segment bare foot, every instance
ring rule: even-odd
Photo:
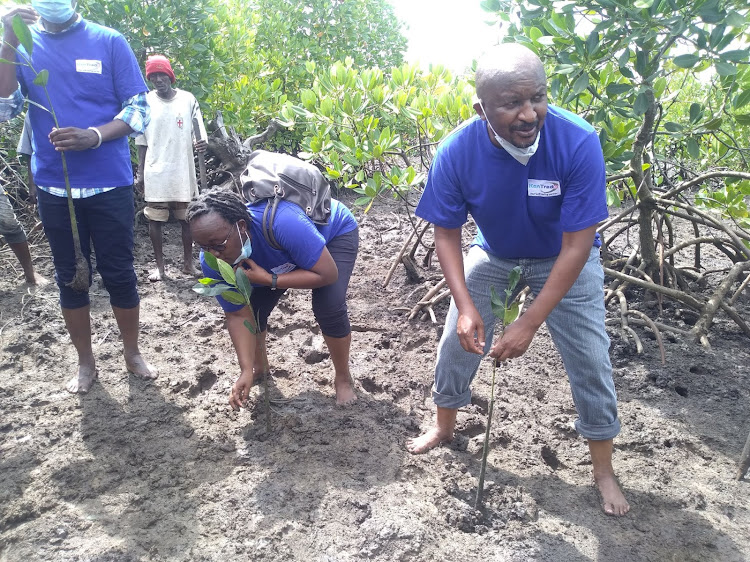
[[[624,496],[614,475],[612,473],[599,476],[594,475],[595,482],[601,497],[601,506],[605,514],[613,516],[623,516],[630,510],[630,506]]]
[[[442,443],[453,441],[453,432],[447,433],[437,427],[434,427],[418,437],[407,440],[406,446],[408,451],[413,454],[422,454],[427,452]]]
[[[340,406],[350,404],[356,401],[357,397],[354,388],[354,383],[351,375],[344,377],[337,377],[334,381],[336,396],[336,404]]]
[[[156,379],[158,376],[158,371],[153,366],[146,362],[140,354],[136,354],[130,357],[126,356],[125,359],[126,367],[129,372],[141,378],[149,380]]]
[[[183,266],[182,271],[184,273],[191,276],[196,277],[198,276],[198,271],[195,267],[194,263],[190,262],[186,262]]]
[[[94,365],[79,365],[78,374],[69,381],[66,385],[66,390],[74,394],[84,394],[88,392],[98,376],[98,372]]]
[[[166,277],[165,273],[158,270],[159,269],[153,269],[148,276],[149,281],[153,282],[157,282],[162,280],[162,279]]]
[[[43,287],[49,284],[49,280],[42,276],[37,273],[33,273],[33,278],[26,278],[26,284],[39,287]]]

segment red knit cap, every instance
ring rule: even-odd
[[[170,78],[173,85],[175,82],[175,76],[170,63],[168,59],[161,55],[152,55],[148,57],[145,67],[146,71],[146,78],[148,79],[151,74],[159,72],[167,74]]]

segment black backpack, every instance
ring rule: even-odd
[[[299,206],[314,223],[324,225],[328,223],[331,210],[331,196],[329,183],[315,166],[289,155],[261,150],[251,152],[245,171],[239,176],[242,193],[246,201],[251,204],[264,200],[268,201],[264,211],[261,223],[261,229],[268,244],[275,249],[282,249],[273,235],[272,226],[279,200],[286,200]]]

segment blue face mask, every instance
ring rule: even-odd
[[[233,265],[236,265],[245,259],[249,259],[252,254],[252,248],[251,241],[249,235],[246,234],[247,238],[243,245],[241,252],[237,259],[234,261]],[[240,239],[241,241],[241,233],[239,230],[238,223],[236,225]]]
[[[75,13],[75,10],[70,0],[32,0],[32,7],[38,12],[42,19],[55,24],[61,24],[66,22],[72,18]]]

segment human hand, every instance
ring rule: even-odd
[[[247,401],[249,394],[249,392],[253,384],[253,377],[252,373],[245,373],[243,372],[237,380],[230,391],[229,404],[235,410],[237,410],[244,406]]]
[[[244,273],[250,282],[259,285],[271,286],[272,280],[272,275],[253,261],[252,259],[245,259],[236,266],[235,271]]]
[[[204,152],[208,149],[208,144],[206,140],[201,139],[199,140],[194,141],[194,149],[198,152]]]
[[[92,148],[97,145],[99,141],[99,137],[95,131],[91,129],[83,129],[75,127],[68,127],[64,128],[53,128],[49,135],[49,139],[57,151],[82,151]]]
[[[536,332],[536,328],[527,321],[524,321],[524,316],[521,316],[517,321],[512,323],[505,329],[503,334],[494,344],[489,355],[499,361],[520,357],[526,352]]]
[[[457,333],[462,347],[468,352],[483,355],[485,343],[484,325],[481,316],[473,305],[469,311],[460,312],[457,323]]]
[[[13,30],[12,23],[13,17],[18,14],[27,25],[31,25],[37,21],[39,16],[35,10],[29,6],[20,6],[12,9],[2,16],[4,31],[3,39],[11,46],[15,48],[19,46],[19,41]]]

